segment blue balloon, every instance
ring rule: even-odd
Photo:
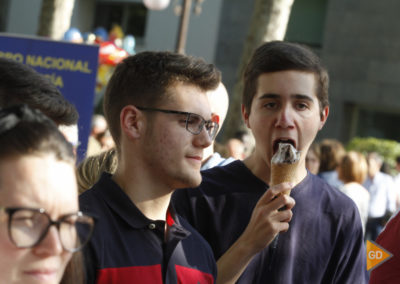
[[[67,41],[77,41],[82,40],[82,36],[80,31],[79,30],[79,29],[73,27],[69,29],[64,33],[64,35],[63,39]]]
[[[101,27],[97,27],[94,31],[95,36],[101,38],[102,41],[108,41],[108,33],[105,28]]]
[[[123,40],[122,48],[127,51],[130,55],[135,54],[135,49],[134,51],[135,45],[135,39],[133,35],[126,35]]]

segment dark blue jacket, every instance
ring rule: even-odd
[[[363,239],[363,233],[359,213],[353,201],[318,177],[308,173],[305,179],[292,190],[291,195],[296,201],[288,232],[279,234],[277,238],[266,248],[255,256],[237,283],[340,283],[367,283],[366,264],[366,257]],[[186,218],[192,226],[196,228],[210,244],[217,259],[235,242],[247,226],[256,203],[269,187],[259,179],[240,161],[236,161],[224,167],[217,167],[203,172],[203,180],[199,188],[178,190],[174,193],[172,202],[179,214]]]
[[[216,276],[216,264],[210,247],[200,235],[182,218],[174,214],[172,209],[167,212],[167,241],[164,241],[165,221],[151,221],[143,215],[123,191],[111,178],[110,174],[103,174],[99,182],[91,189],[83,193],[79,198],[81,210],[98,217],[98,221],[91,241],[85,248],[84,252],[86,265],[87,283],[113,283],[117,284],[132,283],[214,283]]]

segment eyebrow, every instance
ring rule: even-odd
[[[306,100],[312,102],[313,102],[313,100],[310,96],[301,94],[294,94],[289,97],[301,100]],[[265,93],[267,94],[263,94],[260,98],[259,96],[259,100],[268,99],[276,99],[280,98],[280,95],[271,93]]]

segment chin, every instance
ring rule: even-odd
[[[198,172],[198,173],[190,175],[181,176],[176,180],[178,180],[177,187],[176,185],[175,189],[184,188],[193,188],[199,186],[202,180],[202,178],[200,172]]]
[[[202,180],[201,177],[200,178],[192,182],[188,187],[192,188],[197,187],[200,185]]]

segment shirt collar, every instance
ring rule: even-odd
[[[93,188],[94,192],[100,196],[111,209],[113,211],[128,224],[132,227],[136,229],[146,228],[157,220],[152,220],[147,218],[136,206],[130,199],[128,195],[124,192],[114,180],[112,180],[112,175],[108,173],[103,173],[100,179]],[[167,225],[186,235],[191,233],[182,227],[173,207],[169,205],[166,218]]]

